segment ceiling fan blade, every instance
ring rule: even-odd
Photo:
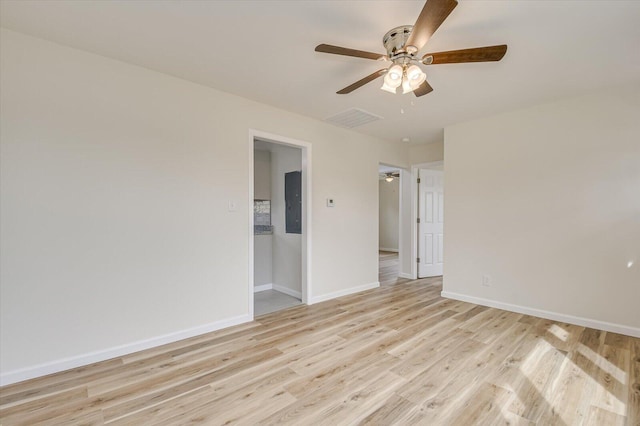
[[[315,51],[325,53],[335,54],[362,58],[376,60],[386,57],[384,54],[379,54],[371,52],[364,51],[341,47],[332,45],[325,44],[321,44],[315,47]]]
[[[424,81],[418,88],[413,91],[414,95],[418,97],[425,95],[433,91],[433,89],[429,84],[427,81]]]
[[[466,63],[471,62],[479,62],[498,61],[502,59],[507,50],[507,45],[498,45],[494,46],[464,49],[459,50],[430,53],[423,56],[423,63],[428,64]]]
[[[350,93],[356,89],[370,82],[383,75],[387,72],[386,68],[377,71],[348,86],[335,93],[340,94],[346,94]]]
[[[427,42],[452,11],[458,5],[457,0],[427,0],[405,44],[405,50],[410,53],[414,53],[420,50]]]

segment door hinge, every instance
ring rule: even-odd
[[[417,218],[417,222],[418,224],[422,222],[421,221],[420,218]]]
[[[420,257],[416,258],[416,262],[419,263],[420,263],[420,258],[418,258]]]
[[[417,178],[417,183],[420,184],[421,183],[421,179],[419,178]]]

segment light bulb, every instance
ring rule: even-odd
[[[421,74],[423,74],[422,70],[416,65],[414,64],[407,68],[407,70],[406,74],[409,80],[416,80],[420,79]]]
[[[395,79],[393,78],[391,73],[387,73],[387,74],[384,78],[383,90],[391,91],[384,87],[386,86],[391,89],[392,89],[393,93],[395,93],[395,89],[401,85],[402,83],[402,79]]]
[[[410,85],[413,90],[417,89],[426,79],[426,74],[416,65],[411,65],[407,71],[407,75]]]
[[[392,176],[388,176],[385,178],[386,182],[392,182],[394,178]]]
[[[388,77],[390,81],[396,82],[396,81],[400,82],[402,78],[403,74],[403,69],[400,65],[396,64],[389,68],[386,78]]]

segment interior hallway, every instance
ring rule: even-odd
[[[405,283],[411,281],[407,279],[398,277],[399,269],[399,256],[397,252],[379,251],[379,281],[381,286]]]

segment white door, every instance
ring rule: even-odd
[[[443,171],[420,169],[419,174],[420,181],[419,186],[419,194],[418,255],[419,259],[418,266],[418,277],[421,278],[439,276],[443,275]]]

